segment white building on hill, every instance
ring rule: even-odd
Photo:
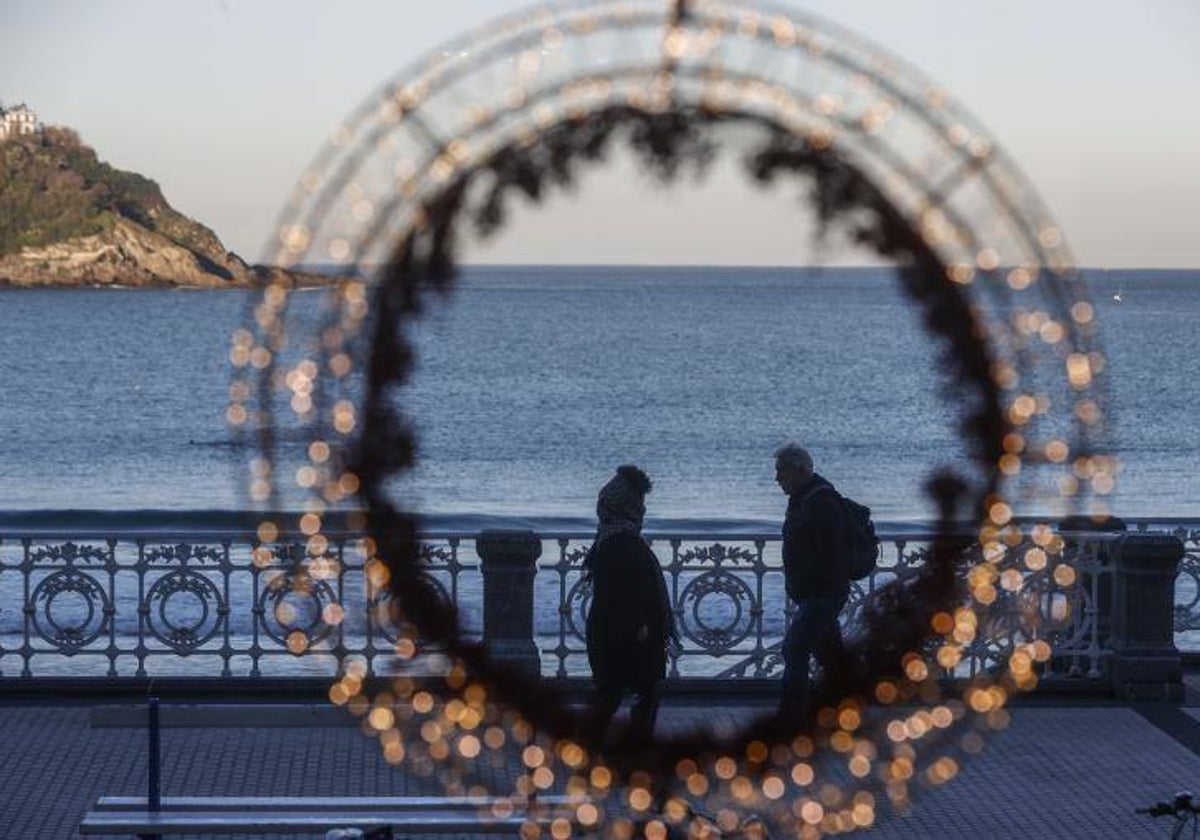
[[[36,113],[22,103],[12,108],[5,108],[0,105],[0,140],[5,140],[14,137],[32,134],[38,130],[39,124]]]

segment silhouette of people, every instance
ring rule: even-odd
[[[615,476],[601,489],[597,503],[598,530],[584,565],[593,582],[592,601],[586,624],[587,651],[595,686],[592,726],[596,745],[602,744],[612,718],[628,690],[635,696],[628,735],[632,743],[645,742],[652,736],[666,670],[668,641],[675,638],[674,624],[665,582],[657,559],[641,536],[645,507],[645,497],[653,485],[647,475],[634,465],[619,466]]]
[[[783,641],[784,676],[779,711],[780,718],[790,725],[806,725],[811,710],[810,663],[814,654],[827,674],[840,672],[845,658],[838,618],[849,592],[849,559],[845,538],[845,515],[840,496],[831,483],[815,472],[810,454],[796,443],[788,443],[775,452],[776,481],[789,499],[783,529],[783,559],[786,593],[797,607]]]

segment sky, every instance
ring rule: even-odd
[[[0,102],[27,102],[48,123],[71,125],[109,162],[157,179],[172,205],[213,228],[228,246],[251,260],[267,252],[268,235],[286,196],[333,126],[381,83],[421,55],[462,31],[526,5],[512,0],[1,0],[0,5]],[[1036,185],[1083,266],[1200,268],[1200,3],[1195,0],[781,0],[785,4],[833,20],[877,42],[929,75],[979,119]],[[563,263],[795,264],[812,258],[810,243],[795,234],[795,202],[784,194],[764,196],[722,170],[704,188],[645,189],[636,172],[621,162],[586,179],[578,194],[521,217],[494,242],[466,255],[478,262]]]

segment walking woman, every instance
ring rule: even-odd
[[[598,528],[594,543],[583,564],[593,583],[593,598],[586,625],[587,649],[595,686],[593,733],[597,746],[602,744],[612,718],[628,690],[636,697],[631,713],[629,736],[635,743],[647,741],[652,735],[666,670],[668,641],[676,639],[669,599],[659,562],[641,535],[645,509],[645,497],[652,487],[649,477],[636,466],[624,465],[600,491],[597,503]]]

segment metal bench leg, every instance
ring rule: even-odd
[[[158,812],[161,806],[160,769],[160,738],[159,699],[155,696],[151,696],[148,701],[148,719],[149,741],[148,770],[148,811],[153,812]],[[161,840],[161,834],[138,834],[139,840]]]

